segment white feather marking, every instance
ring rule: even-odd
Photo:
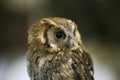
[[[58,46],[52,43],[50,43],[50,46],[56,48]]]
[[[46,60],[47,59],[43,57],[42,59],[41,57],[39,64],[39,68],[41,68],[44,64],[44,63]]]

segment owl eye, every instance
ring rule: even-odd
[[[61,39],[61,38],[65,37],[65,33],[62,31],[57,31],[56,34],[55,34],[57,39]]]

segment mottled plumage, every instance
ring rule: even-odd
[[[77,29],[77,25],[72,21],[68,19],[55,17],[53,18],[45,18],[39,21],[30,27],[28,31],[28,46],[29,48],[27,56],[28,65],[27,63],[28,68],[28,72],[30,77],[30,80],[94,80],[93,75],[94,71],[93,70],[93,63],[91,58],[85,49],[82,43],[82,41],[79,33]]]

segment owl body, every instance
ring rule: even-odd
[[[85,49],[82,43],[80,35],[77,29],[77,27],[75,23],[68,19],[55,17],[56,18],[45,18],[36,23],[32,26],[30,28],[28,31],[28,42],[29,50],[27,55],[28,67],[28,73],[30,77],[30,80],[94,80],[93,75],[93,63],[91,58]]]

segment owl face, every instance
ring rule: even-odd
[[[29,44],[32,44],[35,48],[34,44],[37,45],[35,44],[39,45],[35,47],[40,47],[38,48],[42,49],[46,49],[45,48],[50,50],[55,51],[63,49],[67,49],[70,50],[75,49],[79,47],[81,43],[81,40],[79,32],[78,32],[76,24],[70,20],[62,18],[45,18],[43,19],[39,22],[35,24],[29,29],[28,34],[29,32],[29,36],[28,38]],[[34,37],[33,35],[34,33]]]

